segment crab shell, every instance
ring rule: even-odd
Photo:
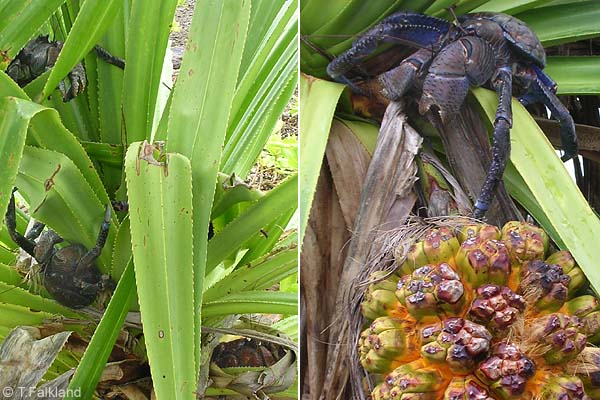
[[[53,298],[62,304],[72,308],[80,308],[90,305],[96,298],[101,288],[102,278],[100,273],[95,264],[87,265],[79,265],[79,261],[88,251],[83,245],[77,244],[73,244],[57,250],[52,255],[50,259],[45,263],[43,275],[44,279],[44,285]]]
[[[543,47],[536,34],[524,23],[520,20],[509,15],[498,13],[489,13],[484,12],[480,13],[468,14],[459,18],[462,28],[468,28],[472,27],[476,32],[482,21],[491,21],[499,25],[504,32],[503,36],[522,56],[531,61],[541,68],[546,67],[546,55]]]

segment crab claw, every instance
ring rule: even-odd
[[[63,101],[67,102],[71,100],[81,93],[86,88],[87,84],[87,80],[85,70],[82,64],[78,63],[68,74],[71,86],[67,93],[67,91],[61,90],[63,95]]]
[[[436,55],[429,69],[423,85],[422,97],[419,103],[419,112],[423,115],[431,109],[437,110],[443,123],[448,122],[451,117],[458,114],[471,86],[480,86],[491,78],[495,70],[494,49],[489,43],[479,37],[467,36],[449,44]]]

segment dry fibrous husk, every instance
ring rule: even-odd
[[[43,387],[37,388],[39,382],[52,364],[70,336],[72,332],[62,332],[42,338],[39,329],[34,327],[16,327],[6,337],[0,348],[0,388],[3,388],[3,397],[9,399],[34,398],[44,398],[44,393],[52,393],[51,388],[66,389],[70,375],[65,375],[43,385]]]
[[[336,342],[330,344],[327,356],[327,368],[321,399],[345,398],[344,389],[349,378],[355,393],[361,392],[360,381],[356,382],[350,375],[351,367],[350,353],[352,348],[353,316],[358,313],[360,303],[355,284],[363,269],[370,255],[378,253],[376,238],[385,232],[403,224],[414,206],[416,197],[412,189],[416,178],[416,164],[414,159],[420,148],[422,141],[421,136],[409,125],[401,103],[392,102],[388,107],[381,126],[377,144],[362,189],[360,205],[342,274],[340,278],[336,304],[336,312],[330,328],[330,338]]]

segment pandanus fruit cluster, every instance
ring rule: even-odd
[[[542,229],[524,222],[509,222],[501,229],[488,225],[467,225],[456,228],[441,227],[430,230],[421,240],[407,247],[401,246],[395,250],[397,269],[392,273],[376,272],[364,296],[361,312],[368,321],[358,343],[361,364],[375,384],[371,394],[371,399],[418,400],[600,399],[600,349],[593,345],[600,337],[600,304],[588,289],[585,276],[567,251],[559,251],[548,255],[549,239]]]

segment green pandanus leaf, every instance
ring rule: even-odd
[[[300,180],[300,242],[302,242],[307,223],[312,202],[319,175],[334,111],[344,86],[306,76],[301,76],[300,87],[300,118],[304,121],[301,125],[300,140],[300,152],[302,156],[300,169],[301,173]]]
[[[195,239],[194,250],[194,259],[195,331],[200,332],[201,313],[205,271],[208,263],[207,248],[208,229],[222,151],[226,135],[227,127],[249,23],[250,13],[250,0],[239,1],[205,0],[197,3],[197,9],[203,10],[194,14],[187,45],[176,86],[173,92],[168,121],[166,125],[168,132],[158,131],[157,137],[167,138],[167,150],[185,155],[191,162],[193,186],[194,209],[193,234]],[[220,257],[213,261],[212,267],[217,265],[224,259]],[[201,359],[198,345],[196,357],[197,364]],[[231,251],[237,250],[233,245]]]
[[[107,203],[98,198],[86,180],[81,172],[69,158],[60,153],[40,148],[27,146],[23,154],[19,168],[19,173],[16,184],[19,189],[26,197],[29,202],[31,215],[49,226],[63,237],[67,242],[83,244],[86,248],[92,248],[95,244],[104,215]],[[99,269],[106,274],[110,271],[112,249],[106,245],[98,259]],[[108,243],[113,243],[118,225],[113,217],[108,237]]]
[[[131,4],[131,9],[128,21],[125,58],[127,62],[123,78],[122,110],[127,134],[127,144],[151,138],[156,105],[170,27],[172,23],[177,1],[173,0],[133,0]],[[194,37],[190,36],[190,45]]]
[[[152,154],[152,145],[133,143],[128,149],[125,162],[131,229],[131,240],[139,302],[154,388],[158,398],[183,399],[193,399],[196,381],[195,364],[195,347],[200,345],[195,341],[194,318],[193,254],[194,250],[193,230],[192,183],[190,160],[179,154],[168,154],[164,161],[150,161],[140,158],[144,152]]]

